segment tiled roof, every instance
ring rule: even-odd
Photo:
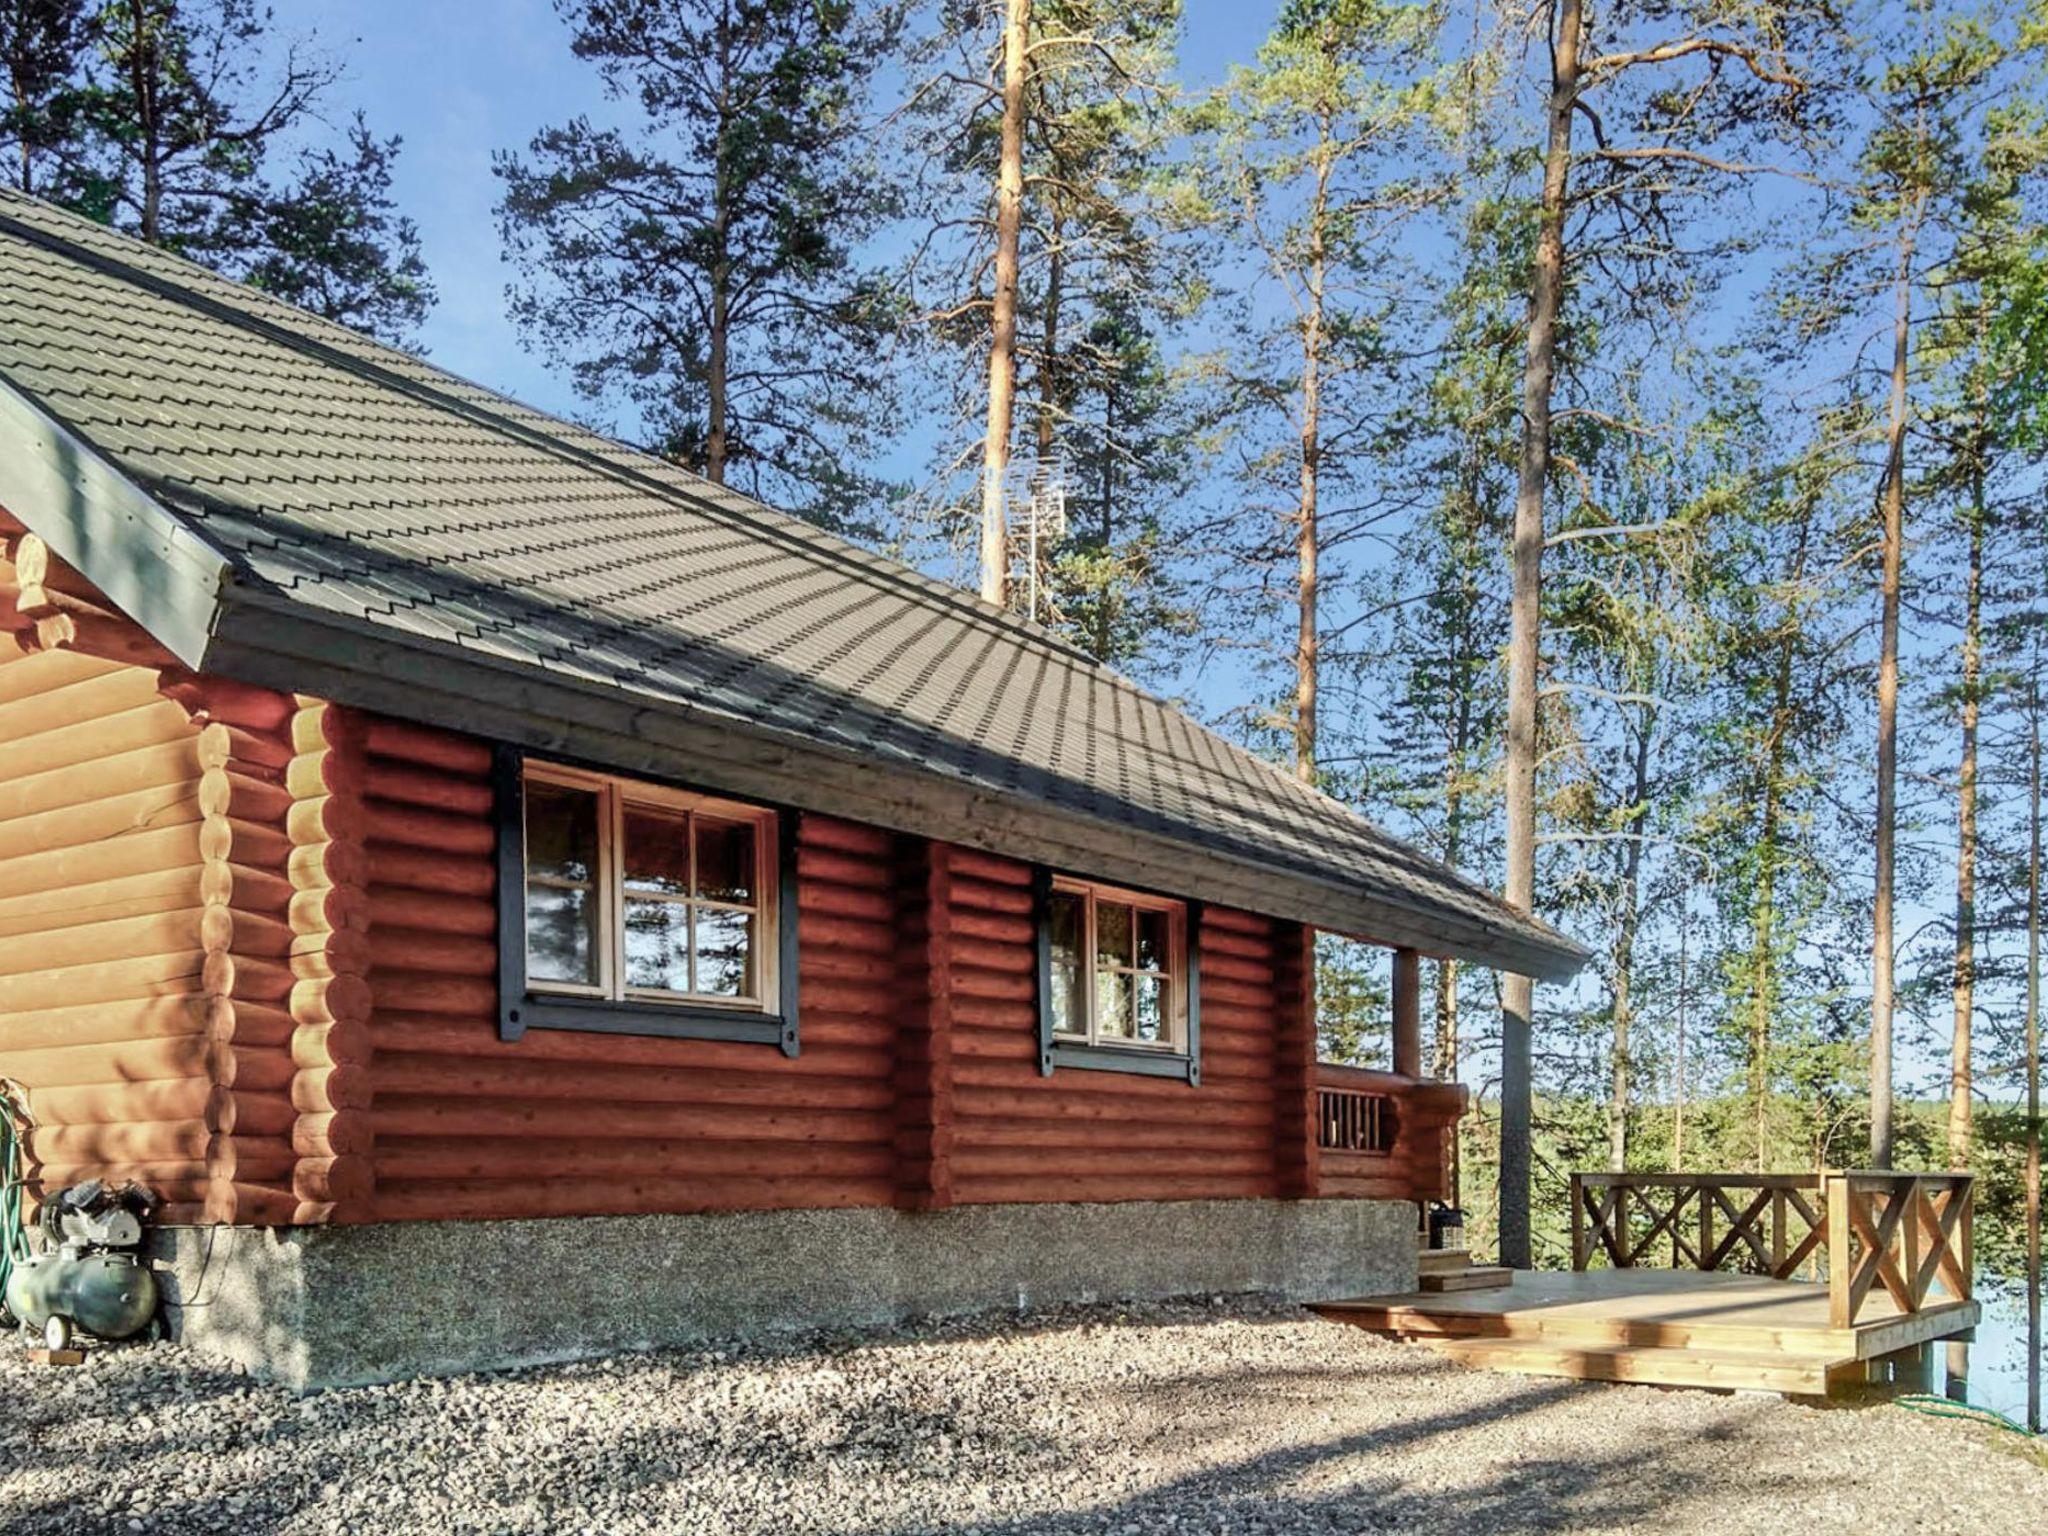
[[[662,461],[531,409],[140,243],[13,193],[0,193],[0,380],[95,451],[226,560],[231,584],[403,640],[500,662],[852,754],[881,771],[925,776],[1264,865],[1279,880],[1359,893],[1442,927],[1446,953],[1546,955],[1545,971],[1570,969],[1577,952],[1556,934],[1019,618]]]

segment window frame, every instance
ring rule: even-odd
[[[1192,1086],[1200,1083],[1200,902],[1062,875],[1040,868],[1034,871],[1033,892],[1040,1075],[1049,1077],[1061,1067],[1183,1079]],[[1168,972],[1172,1039],[1161,1043],[1099,1038],[1093,1027],[1096,974],[1093,915],[1097,901],[1104,901],[1172,914],[1172,955]],[[1051,900],[1056,893],[1088,896],[1083,927],[1087,959],[1083,992],[1092,1025],[1087,1040],[1054,1031]]]
[[[787,809],[748,803],[641,777],[536,757],[504,744],[495,753],[499,946],[498,1017],[500,1038],[516,1042],[528,1029],[557,1029],[775,1044],[789,1058],[799,1054],[796,863],[796,813]],[[627,807],[634,805],[748,822],[755,827],[757,902],[749,908],[761,931],[753,947],[757,995],[747,999],[629,987],[622,971],[623,918],[626,895],[618,851]],[[600,907],[598,984],[530,979],[527,934],[526,788],[529,779],[597,792],[601,806],[596,891]],[[695,894],[679,899],[694,907],[700,903]],[[739,903],[710,903],[738,911]]]

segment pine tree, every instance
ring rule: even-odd
[[[1512,543],[1506,783],[1507,851],[1504,894],[1511,906],[1532,910],[1536,882],[1538,714],[1545,511],[1553,469],[1552,412],[1560,339],[1575,271],[1586,264],[1641,318],[1669,307],[1686,282],[1677,236],[1688,202],[1702,200],[1721,182],[1746,180],[1771,168],[1742,157],[1746,146],[1800,125],[1807,88],[1802,63],[1834,28],[1833,8],[1819,3],[1619,7],[1588,20],[1582,0],[1548,0],[1539,10],[1548,45],[1543,167],[1530,291],[1521,415],[1522,435]],[[1529,1262],[1532,980],[1511,974],[1504,983],[1501,1181],[1501,1262],[1525,1268]],[[1593,144],[1574,148],[1582,120]],[[1575,229],[1571,215],[1581,208],[1588,219]],[[1581,247],[1567,250],[1571,230]]]
[[[4,71],[4,111],[0,111],[0,150],[7,154],[11,182],[17,190],[33,195],[60,193],[70,168],[73,120],[82,103],[81,75],[88,38],[84,0],[12,0],[0,8],[0,71]]]
[[[793,507],[825,525],[856,529],[873,515],[881,488],[868,470],[887,422],[890,371],[880,346],[894,322],[887,288],[858,254],[892,204],[869,158],[862,119],[872,78],[892,50],[896,18],[841,0],[560,0],[577,56],[594,65],[612,97],[636,106],[643,121],[629,131],[578,118],[536,134],[525,155],[499,155],[501,233],[520,272],[513,313],[529,343],[569,369],[586,398],[632,406],[642,432],[662,453],[707,476]]]
[[[1291,609],[1290,700],[1283,719],[1293,770],[1304,782],[1317,783],[1327,548],[1385,516],[1362,470],[1383,448],[1383,426],[1394,416],[1397,312],[1418,295],[1401,263],[1396,236],[1448,196],[1449,182],[1431,144],[1447,113],[1447,70],[1434,47],[1442,13],[1432,4],[1300,0],[1285,7],[1253,66],[1238,68],[1194,115],[1200,184],[1211,218],[1253,257],[1251,315],[1222,372],[1223,409],[1244,441],[1237,451],[1257,496],[1277,501],[1277,528],[1238,531],[1252,570],[1287,569],[1284,591],[1259,594]]]

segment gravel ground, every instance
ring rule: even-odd
[[[1208,1306],[1076,1311],[1022,1326],[999,1318],[884,1333],[807,1336],[772,1348],[683,1350],[521,1372],[297,1397],[204,1364],[170,1345],[103,1350],[76,1371],[32,1366],[9,1341],[0,1348],[0,1532],[404,1532],[973,1533],[984,1536],[1640,1530],[1653,1522],[1705,1531],[1812,1530],[2042,1532],[2048,1473],[2011,1438],[1886,1407],[1814,1409],[1763,1397],[1578,1384],[1474,1372],[1298,1311],[1233,1301]]]

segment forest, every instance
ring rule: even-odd
[[[1554,1264],[1565,1252],[1565,1174],[1575,1168],[1967,1167],[1980,1173],[1980,1265],[2018,1273],[2024,1185],[2037,1177],[2041,754],[2048,560],[2040,455],[2048,430],[2048,9],[2018,0],[1285,0],[1244,56],[1217,64],[1171,0],[556,0],[562,42],[611,110],[561,116],[493,159],[507,305],[526,346],[572,380],[591,423],[1010,606],[1588,944],[1596,960],[1570,988],[1426,966],[1435,1073],[1473,1086],[1460,1180],[1478,1246]],[[0,0],[0,163],[9,181],[385,340],[414,341],[437,290],[392,175],[404,147],[348,104],[349,75],[378,67],[249,0]],[[1319,972],[1325,1056],[1384,1062],[1386,952],[1327,938]]]

